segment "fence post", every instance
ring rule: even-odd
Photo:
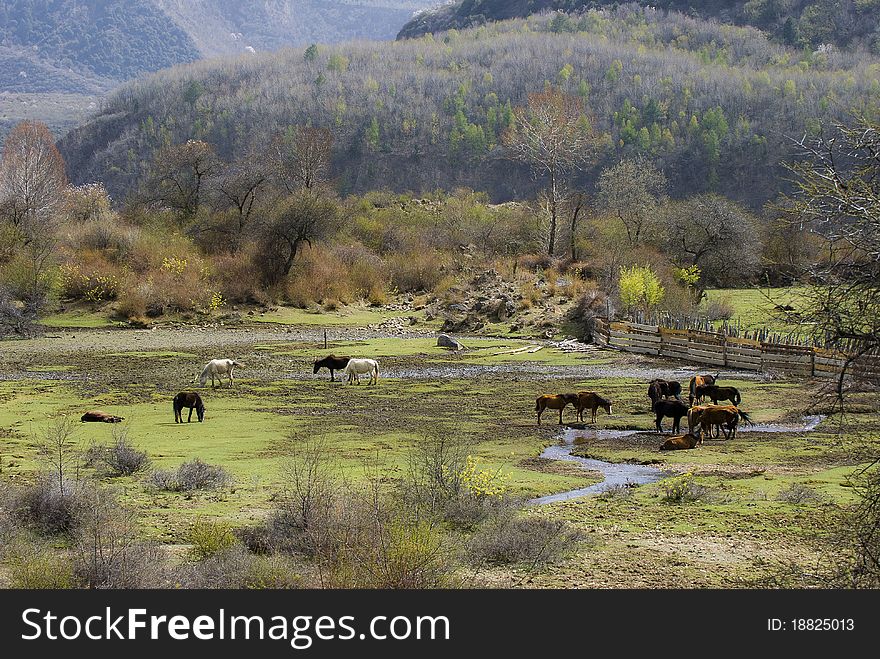
[[[815,377],[816,371],[816,350],[814,346],[811,350],[811,377]]]
[[[328,346],[327,334],[327,330],[325,328],[323,331],[324,347],[325,351],[326,350]]]
[[[723,340],[722,346],[723,356],[723,363],[726,368],[728,365],[728,359],[727,340],[728,338],[726,334],[722,334]]]

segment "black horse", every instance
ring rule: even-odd
[[[689,409],[687,404],[679,400],[659,399],[653,404],[652,408],[656,415],[655,423],[657,432],[662,433],[661,421],[665,417],[669,417],[673,419],[672,433],[677,435],[680,431],[680,422],[681,418],[687,415]]]
[[[175,423],[182,423],[182,410],[185,406],[189,408],[189,413],[187,422],[191,422],[192,413],[195,408],[198,420],[201,423],[204,419],[205,407],[198,393],[194,392],[180,392],[173,398],[173,404],[175,419]]]
[[[696,399],[701,400],[705,397],[710,398],[713,404],[718,404],[718,401],[730,401],[734,406],[738,406],[741,401],[741,395],[737,388],[732,386],[721,386],[714,384],[704,384],[696,387],[694,393]]]
[[[681,401],[681,383],[674,381],[668,381],[660,378],[652,380],[649,384],[648,392],[647,394],[652,401],[652,405],[662,398],[666,398],[673,397]]]
[[[334,374],[334,370],[343,370],[349,362],[350,357],[338,357],[331,354],[331,355],[315,361],[314,366],[313,373],[317,374],[322,367],[328,368],[331,374],[331,381],[335,381]]]
[[[696,389],[702,385],[715,385],[719,377],[719,372],[714,375],[708,374],[694,375],[689,382],[689,403],[692,407],[695,402],[702,403],[702,398],[696,394]]]

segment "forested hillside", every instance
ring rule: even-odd
[[[832,44],[839,47],[860,47],[880,54],[880,0],[739,0],[732,2],[713,0],[639,0],[638,4],[662,11],[676,11],[706,19],[711,18],[722,22],[753,26],[765,31],[777,42],[793,46],[816,47],[822,44]],[[490,22],[550,11],[576,13],[600,6],[617,7],[620,3],[608,0],[460,0],[432,10],[421,12],[401,29],[398,38],[410,38],[441,31],[477,26]]]
[[[285,46],[356,39],[391,39],[416,8],[431,5],[431,0],[191,0],[110,0],[99,2],[83,0],[10,0],[0,3],[0,91],[99,93],[140,74],[205,57],[277,49]]]
[[[200,53],[191,38],[152,3],[141,0],[111,0],[107,2],[84,2],[76,0],[11,0],[0,4],[0,43],[4,45],[2,67],[4,73],[0,83],[5,91],[40,92],[65,91],[85,93],[104,91],[115,81],[128,79],[142,73],[197,59]]]
[[[177,67],[127,84],[107,100],[101,113],[62,140],[61,149],[75,182],[103,180],[117,199],[137,189],[158,149],[195,138],[212,144],[222,158],[232,162],[264,146],[290,125],[305,124],[328,129],[333,135],[333,174],[342,193],[386,187],[419,192],[461,186],[487,191],[494,200],[532,197],[538,187],[525,165],[512,165],[501,143],[516,107],[525,104],[528,94],[552,85],[582,101],[594,129],[603,136],[601,146],[577,184],[589,190],[598,171],[624,157],[644,154],[666,173],[673,196],[716,191],[756,208],[780,192],[781,161],[790,155],[788,136],[817,133],[822,125],[877,105],[880,94],[880,62],[864,55],[796,50],[775,44],[755,28],[734,27],[630,6],[566,19],[562,30],[558,17],[535,16],[417,40],[311,48]]]

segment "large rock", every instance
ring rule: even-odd
[[[437,341],[437,346],[441,347],[448,348],[455,350],[461,350],[465,347],[461,343],[446,334],[439,334]]]

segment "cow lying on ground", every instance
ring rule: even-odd
[[[93,411],[88,411],[82,415],[81,420],[83,422],[94,422],[117,423],[122,421],[123,417],[112,415],[106,412],[98,410],[91,410]]]

